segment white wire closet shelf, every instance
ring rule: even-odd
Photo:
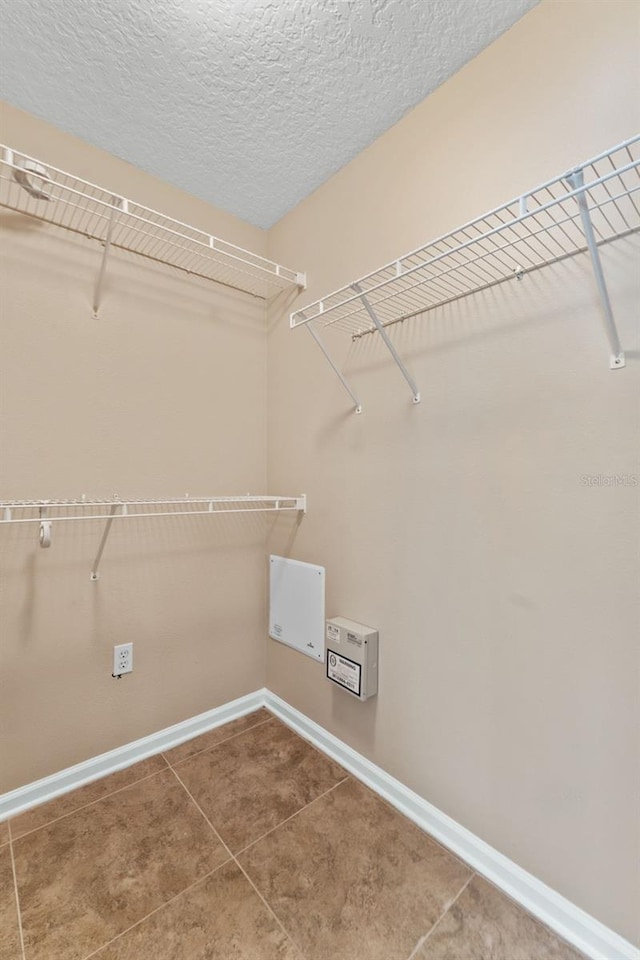
[[[94,314],[98,311],[106,257],[111,248],[120,249],[265,299],[284,289],[305,286],[305,275],[172,218],[4,145],[0,145],[0,205],[19,213],[104,243],[104,256],[94,298]]]
[[[640,230],[640,212],[637,195],[640,188],[640,134],[474,220],[398,258],[371,273],[290,314],[290,327],[306,325],[360,411],[360,403],[319,337],[318,327],[334,327],[356,339],[376,332],[380,333],[413,393],[414,402],[419,402],[419,391],[388,336],[385,328],[511,279],[522,280],[527,273],[587,251],[592,261],[610,347],[612,368],[624,367],[624,356],[617,333],[599,255],[599,246]]]
[[[249,495],[241,496],[194,497],[188,496],[170,499],[123,499],[119,497],[108,499],[89,499],[85,497],[67,500],[0,500],[0,524],[39,524],[39,546],[47,548],[51,545],[53,528],[60,522],[106,520],[104,531],[92,569],[90,580],[95,581],[99,580],[98,568],[114,520],[145,518],[204,516],[219,517],[224,514],[300,512],[306,513],[306,495],[296,496]]]

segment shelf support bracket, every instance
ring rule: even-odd
[[[119,505],[120,504],[112,504],[110,510],[110,515],[106,522],[102,537],[90,576],[90,581],[95,581],[99,580],[99,574],[98,570],[104,549],[106,545],[114,517]]]
[[[585,191],[580,189],[584,187],[584,170],[580,168],[569,173],[566,178],[573,190],[581,190],[576,196],[579,209],[582,227],[587,243],[603,310],[605,330],[611,350],[610,369],[618,369],[625,366],[625,357],[620,342],[614,318],[590,213]]]
[[[396,350],[387,333],[370,304],[367,297],[362,291],[360,285],[356,283],[351,286],[359,295],[362,303],[365,309],[380,335],[412,391],[414,404],[420,403],[421,398],[420,393],[415,382],[411,376]]]
[[[306,323],[306,327],[312,337],[320,348],[331,367],[350,396],[354,404],[356,414],[361,414],[362,410],[362,405],[337,365],[319,336],[315,328],[314,320],[310,320]]]
[[[94,291],[92,315],[94,319],[98,319],[108,258],[110,251],[113,228],[115,223],[115,215],[118,208],[124,209],[126,202],[114,196],[107,229],[102,256],[101,264]]]

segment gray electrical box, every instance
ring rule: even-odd
[[[378,632],[367,626],[342,617],[336,617],[326,621],[325,641],[326,651],[326,677],[334,683],[361,700],[365,700],[377,694],[378,684]]]

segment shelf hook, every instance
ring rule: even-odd
[[[51,530],[52,526],[51,521],[46,519],[47,515],[47,507],[41,506],[39,510],[40,521],[39,528],[39,544],[41,548],[49,548],[51,544]]]

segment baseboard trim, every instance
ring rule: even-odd
[[[436,839],[566,940],[594,960],[640,960],[640,951],[633,945],[503,855],[417,794],[267,689],[265,693],[265,706],[300,735],[337,762],[411,820]]]
[[[124,745],[4,794],[0,796],[0,822],[79,787],[175,746],[198,735],[256,710],[265,705],[265,690],[261,689],[137,740]]]
[[[0,822],[109,774],[115,772],[264,706],[305,739],[337,762],[384,799],[569,942],[593,960],[640,960],[640,950],[499,852],[278,696],[264,688],[189,719],[0,796]]]

